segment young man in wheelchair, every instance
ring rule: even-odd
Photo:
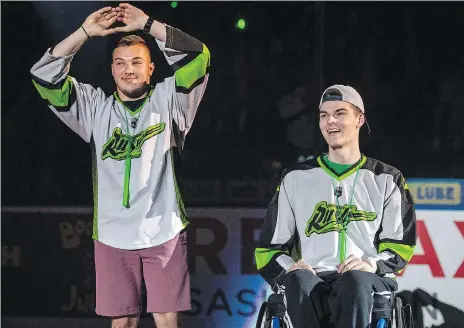
[[[359,131],[366,122],[363,102],[358,92],[350,86],[334,85],[324,91],[319,106],[319,126],[329,149],[328,153],[284,171],[281,182],[270,204],[255,252],[256,263],[260,273],[272,287],[283,286],[285,293],[287,313],[292,328],[321,327],[331,323],[338,327],[366,328],[371,324],[374,298],[384,297],[388,305],[391,292],[397,290],[396,274],[402,270],[413,255],[416,241],[416,221],[413,201],[404,178],[396,168],[363,155],[359,146]]]

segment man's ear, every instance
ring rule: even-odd
[[[155,67],[154,63],[150,63],[149,68],[149,74],[151,77],[155,69]]]
[[[358,120],[357,128],[360,129],[365,122],[365,116],[364,114],[360,114]]]

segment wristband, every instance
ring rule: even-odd
[[[84,28],[82,24],[81,27],[84,32],[89,39],[91,38],[87,32]]]
[[[151,17],[149,17],[143,29],[143,32],[148,35],[149,34],[150,34],[151,27],[154,21],[155,20]]]

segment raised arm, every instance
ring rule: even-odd
[[[210,64],[210,54],[208,48],[201,42],[195,38],[173,27],[164,24],[148,16],[141,10],[127,3],[122,3],[115,9],[118,13],[118,21],[123,22],[126,26],[114,28],[119,32],[130,32],[146,28],[145,32],[156,38],[157,44],[163,52],[168,63],[175,72],[173,77],[166,79],[166,92],[170,102],[170,109],[172,114],[172,118],[176,124],[179,131],[181,132],[179,138],[181,143],[190,128],[205,90],[208,79],[208,72]]]
[[[116,8],[109,7],[105,7],[89,15],[82,25],[74,32],[54,47],[51,53],[53,56],[62,57],[75,54],[84,44],[89,38],[97,36],[105,36],[114,33],[116,30],[109,28],[117,21],[117,15]]]
[[[90,37],[107,35],[116,32],[109,27],[116,22],[117,16],[116,10],[109,7],[105,7],[91,14],[77,30],[53,48],[49,48],[42,57],[31,69],[32,82],[41,97],[55,114],[70,128],[89,143],[92,135],[92,124],[97,102],[104,98],[104,94],[101,89],[96,89],[90,85],[81,83],[69,75],[70,64],[74,55]]]

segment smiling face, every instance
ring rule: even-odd
[[[359,131],[365,120],[364,115],[358,108],[349,103],[342,101],[325,101],[320,108],[319,126],[323,136],[330,148],[334,149],[338,149],[350,144],[359,143]]]
[[[135,45],[123,46],[118,47],[113,51],[112,72],[118,91],[130,99],[139,99],[147,90],[147,86],[150,82],[150,78],[154,70],[154,64],[151,63],[149,50],[144,44],[136,44]]]

